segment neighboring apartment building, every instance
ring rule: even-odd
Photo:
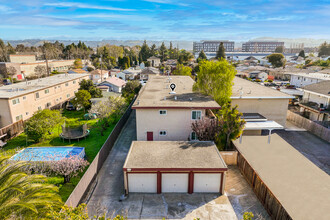
[[[295,98],[284,93],[278,91],[241,78],[235,76],[234,80],[234,84],[232,88],[232,95],[231,97],[233,106],[238,105],[238,110],[243,113],[256,113],[260,114],[268,119],[276,122],[285,127],[289,100],[290,98]]]
[[[234,48],[235,42],[231,41],[202,41],[200,42],[193,42],[193,50],[196,54],[197,53],[203,50],[205,52],[217,52],[219,48],[220,43],[222,42],[224,45],[225,51],[228,52],[233,52],[234,50]]]
[[[171,76],[171,78],[164,76],[150,76],[149,80],[140,92],[140,93],[133,105],[132,108],[136,110],[136,116],[137,138],[138,141],[166,141],[172,140],[175,141],[180,141],[195,140],[196,136],[192,131],[191,125],[195,121],[204,117],[211,117],[213,116],[209,109],[220,109],[220,106],[210,97],[193,92],[192,89],[194,82],[192,78],[188,76]],[[170,86],[173,82],[176,86],[175,93],[171,92]]]
[[[89,74],[60,74],[54,76],[18,83],[0,87],[0,127],[6,126],[22,119],[25,120],[31,117],[34,112],[47,108],[52,108],[60,105],[74,97],[74,93],[79,89],[79,82],[83,79],[89,79]]]
[[[152,67],[156,67],[160,66],[161,62],[160,58],[153,56],[149,58],[146,60],[150,62],[150,66]]]
[[[16,78],[21,79],[27,76],[31,76],[35,74],[35,68],[38,66],[42,66],[46,67],[46,61],[37,61],[35,55],[10,55],[10,61],[12,62],[0,63],[0,64],[0,74],[4,74],[1,72],[2,70],[1,66],[2,67],[14,66],[16,69]],[[49,66],[51,72],[53,71],[64,72],[68,71],[71,66],[72,68],[74,61],[75,60],[49,60],[48,63],[48,68]]]
[[[264,42],[248,41],[250,42],[243,43],[242,46],[242,51],[245,52],[275,52],[275,49],[280,46],[283,46],[284,48],[284,42]]]
[[[302,90],[303,92],[303,98],[299,105],[301,108],[301,112],[311,120],[316,121],[330,121],[330,81],[328,80],[317,83],[305,86]]]
[[[290,84],[295,86],[299,88],[299,87],[303,87],[308,85],[318,83],[324,81],[329,81],[330,79],[330,74],[314,73],[290,73]]]

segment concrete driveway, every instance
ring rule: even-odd
[[[323,140],[318,137],[307,131],[275,131],[280,136],[307,158],[311,161],[322,170],[330,175],[330,145],[327,141]]]

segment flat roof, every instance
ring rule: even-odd
[[[233,81],[234,84],[232,88],[232,94],[231,98],[234,99],[256,99],[260,98],[269,99],[286,99],[295,98],[292,96],[290,96],[282,92],[276,90],[259,84],[248,80],[237,77],[235,77]]]
[[[150,75],[148,80],[146,84],[142,89],[139,95],[134,103],[132,107],[133,109],[146,108],[189,108],[212,109],[220,109],[219,104],[213,100],[210,96],[206,96],[192,91],[194,81],[191,77],[187,76],[170,76],[170,82],[168,76]],[[169,87],[173,82],[176,86],[175,91],[176,94],[170,94],[171,90]]]
[[[291,75],[304,77],[316,79],[326,80],[330,80],[330,74],[320,73],[285,73]]]
[[[9,85],[7,85],[0,87],[0,98],[12,98],[18,96],[19,96],[47,88],[70,81],[88,76],[90,75],[88,74],[58,74],[53,76],[32,80],[31,80],[24,82],[16,83]]]
[[[277,134],[273,134],[271,138],[272,140],[269,145],[267,141],[268,136],[243,136],[241,144],[237,139],[234,143],[238,150],[252,167],[289,214],[292,219],[330,219],[330,176],[315,165],[289,144]]]
[[[247,121],[245,125],[244,130],[261,130],[266,129],[270,130],[277,129],[283,129],[284,127],[276,122],[274,121]]]
[[[176,169],[203,169],[207,170],[218,169],[227,169],[227,167],[214,143],[209,141],[137,141],[133,141],[124,165],[124,168],[139,169],[151,168],[155,169],[159,168]]]

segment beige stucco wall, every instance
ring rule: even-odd
[[[73,66],[74,60],[62,60],[60,61],[49,61],[48,64],[50,71],[52,71],[56,70],[60,72],[65,72],[69,70],[69,67]],[[25,76],[35,75],[35,67],[39,65],[41,66],[45,66],[46,68],[46,62],[38,62],[36,63],[20,64],[21,71],[24,72]]]
[[[233,106],[238,105],[238,110],[243,113],[258,113],[262,115],[268,119],[269,120],[273,120],[282,125],[283,126],[285,126],[286,122],[286,118],[288,106],[289,99],[232,99],[232,104]]]
[[[7,99],[0,99],[0,128],[1,128],[12,123],[13,123],[11,116],[9,104]]]
[[[154,141],[181,141],[187,141],[192,131],[191,125],[194,120],[191,119],[192,109],[165,109],[136,109],[136,115],[137,137],[137,141],[143,141],[147,140],[147,132],[153,132]],[[160,115],[158,110],[167,110],[167,115]],[[158,132],[165,130],[168,134],[165,136],[160,136]],[[205,114],[205,110],[201,110],[203,117]]]
[[[0,99],[1,117],[1,123],[0,123],[2,127],[8,125],[17,121],[15,117],[22,115],[22,119],[25,120],[31,117],[34,112],[38,111],[38,107],[41,107],[41,109],[47,108],[47,103],[51,103],[48,109],[58,104],[60,104],[74,97],[74,92],[79,90],[79,78],[74,80],[68,81],[68,85],[66,87],[66,82],[60,84],[56,86],[47,87],[35,92],[26,94],[21,96],[9,99]],[[10,112],[9,114],[4,113],[9,111],[2,111],[6,106],[10,106],[6,108],[10,108]],[[12,100],[18,98],[19,98],[19,103],[14,105],[13,104]],[[39,92],[39,99],[36,98],[36,92]],[[46,94],[44,90],[49,89],[49,93]],[[82,78],[88,79],[90,77],[88,76]],[[75,83],[72,82],[75,81]]]
[[[34,55],[12,55],[8,56],[10,57],[10,62],[15,63],[29,63],[36,62],[36,56]]]

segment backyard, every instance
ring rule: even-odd
[[[62,130],[62,124],[56,126],[43,140],[38,143],[35,143],[32,141],[27,140],[27,135],[23,133],[9,141],[2,151],[8,155],[15,154],[19,150],[26,147],[35,147],[68,146],[75,146],[84,147],[87,161],[91,163],[108,137],[115,125],[115,123],[111,124],[104,132],[102,137],[96,124],[98,121],[98,119],[86,120],[84,118],[84,111],[68,111],[64,110],[61,116],[65,117],[65,124],[72,126],[77,126],[82,125],[86,123],[90,131],[90,135],[85,138],[79,141],[63,141],[59,136]],[[50,177],[48,178],[48,182],[59,186],[59,193],[63,201],[65,202],[78,183],[84,172],[82,172],[77,176],[72,178],[69,182],[64,184],[64,178],[56,176]],[[87,170],[88,167],[84,169]]]

